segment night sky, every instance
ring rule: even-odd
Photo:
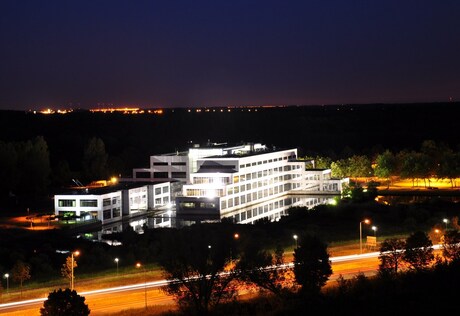
[[[256,1],[246,0],[219,1],[179,0],[148,1],[88,0],[69,1],[63,0],[0,0],[0,109],[28,109],[76,107],[87,108],[96,107],[98,103],[111,103],[115,106],[166,107],[257,105],[307,105],[326,104],[439,102],[460,100],[460,0],[381,0]]]

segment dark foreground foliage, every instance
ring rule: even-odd
[[[336,287],[327,289],[321,295],[307,296],[296,292],[282,298],[271,296],[260,296],[251,300],[237,301],[222,305],[212,311],[211,315],[331,315],[427,315],[458,311],[458,285],[460,281],[460,260],[448,264],[444,262],[437,264],[432,270],[419,272],[411,271],[392,277],[378,277],[368,278],[361,274],[350,280],[339,279]]]

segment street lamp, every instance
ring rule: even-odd
[[[146,272],[145,267],[140,264],[142,263],[136,263],[136,268],[140,268],[142,267],[144,275],[144,284],[145,300],[145,309],[147,309],[147,298],[146,281]]]
[[[370,220],[368,219],[364,219],[366,220],[360,221],[359,225],[360,235],[360,254],[362,254],[362,223],[369,224],[370,222]]]
[[[296,247],[297,248],[298,248],[298,244],[297,239],[298,241],[298,237],[295,233],[293,236],[293,237],[295,241]]]
[[[439,243],[440,240],[440,236],[439,238],[440,230],[439,229],[435,229],[434,231],[436,238]]]
[[[118,268],[119,258],[115,258],[114,260],[116,264],[117,268],[117,277],[118,275]]]
[[[7,273],[5,273],[4,276],[6,278],[7,288],[7,293],[9,293],[9,274]]]
[[[443,221],[445,224],[445,228],[447,232],[447,226],[448,222],[449,222],[447,218],[444,218]]]
[[[376,226],[372,226],[371,228],[374,232],[374,237],[376,237],[377,226],[376,228]]]
[[[80,254],[79,251],[76,251],[71,253],[71,291],[73,291],[74,287],[74,256],[78,256]]]

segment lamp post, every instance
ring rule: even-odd
[[[78,256],[80,254],[79,251],[76,251],[71,253],[71,291],[75,290],[74,289],[74,256]]]
[[[434,231],[438,244],[440,240],[439,233],[440,235],[440,230],[439,229],[435,229]]]
[[[298,241],[298,237],[295,233],[293,236],[293,237],[295,241],[295,245],[297,249],[298,248],[298,244],[297,239]]]
[[[142,263],[136,263],[136,268],[141,268],[142,266],[144,277],[144,287],[145,305],[145,309],[147,309],[147,298],[146,281],[146,272],[145,267],[140,264]]]
[[[7,293],[9,293],[9,274],[7,273],[5,273],[4,276],[6,278],[7,288]]]
[[[377,226],[376,228],[376,226],[372,226],[371,228],[374,232],[374,237],[376,237]]]
[[[362,223],[369,224],[370,222],[370,220],[368,219],[364,219],[366,220],[360,221],[359,225],[360,235],[360,254],[362,254]]]
[[[118,268],[119,258],[115,258],[114,260],[116,264],[117,268],[117,275],[118,277],[118,273],[119,269]]]
[[[447,218],[444,218],[443,221],[445,224],[445,229],[447,232],[447,226],[448,222],[449,222]]]

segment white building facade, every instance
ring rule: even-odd
[[[190,175],[191,184],[183,186],[183,197],[176,198],[176,208],[179,213],[204,213],[217,212],[224,217],[236,210],[250,205],[267,201],[296,192],[301,193],[323,193],[338,194],[341,190],[341,181],[331,179],[329,170],[321,170],[315,169],[310,171],[305,169],[305,161],[297,160],[297,149],[288,149],[286,150],[266,150],[252,151],[237,155],[233,154],[228,155],[203,158],[197,160],[198,171]]]
[[[122,184],[104,187],[90,188],[83,188],[64,194],[54,195],[55,216],[75,216],[82,220],[90,220],[95,219],[100,220],[103,224],[121,220],[125,216],[130,216],[156,209],[168,206],[171,202],[171,182],[157,182],[159,183],[143,184],[138,183]]]

